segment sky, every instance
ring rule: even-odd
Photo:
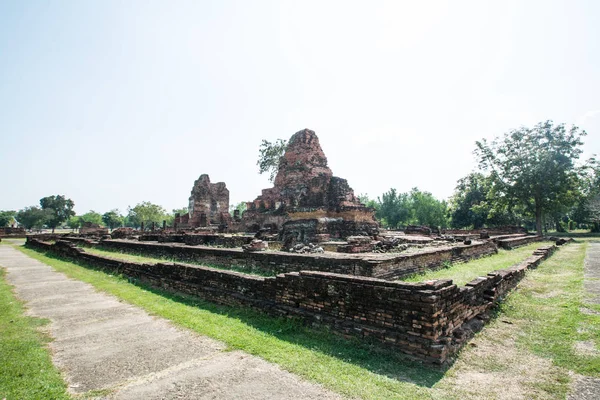
[[[122,212],[146,200],[170,210],[186,206],[195,179],[207,172],[213,182],[227,182],[231,204],[253,200],[263,188],[271,187],[267,174],[258,175],[258,150],[262,140],[286,139],[306,127],[316,132],[334,175],[347,179],[354,192],[375,198],[391,188],[404,192],[416,187],[443,200],[451,196],[458,180],[477,168],[473,151],[477,140],[493,138],[513,129],[549,120],[586,129],[585,157],[600,153],[600,2],[596,1],[305,1],[114,1],[66,1],[0,0],[0,210],[16,210],[38,203],[42,197],[61,193],[74,201],[77,214],[93,210],[102,213],[117,207]]]

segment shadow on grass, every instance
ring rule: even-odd
[[[238,320],[249,326],[283,341],[303,347],[363,368],[375,374],[385,376],[391,379],[410,383],[429,388],[443,378],[448,367],[439,367],[426,365],[418,361],[412,360],[393,349],[376,342],[366,343],[357,339],[346,339],[336,335],[322,328],[310,328],[304,325],[300,321],[281,317],[274,317],[247,308],[218,305],[195,297],[173,293],[134,281],[126,276],[120,276],[121,279],[126,280],[131,284],[172,301]],[[33,249],[38,253],[59,261],[70,262],[91,270],[107,273],[107,271],[88,263],[56,255],[50,252]]]

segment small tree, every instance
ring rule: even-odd
[[[238,204],[229,206],[229,214],[230,212],[231,216],[234,216],[234,211],[237,210],[239,211],[240,216],[242,216],[242,215],[247,208],[247,203],[245,202],[239,202]]]
[[[259,150],[259,157],[257,163],[259,167],[259,173],[262,174],[269,171],[269,181],[272,183],[278,171],[280,159],[284,154],[287,147],[287,141],[282,139],[277,139],[274,143],[264,140],[263,139]]]

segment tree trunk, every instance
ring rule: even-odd
[[[542,220],[543,215],[541,207],[536,204],[535,214],[536,220],[536,227],[537,235],[542,236]]]

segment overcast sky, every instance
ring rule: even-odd
[[[405,192],[416,186],[442,199],[451,196],[457,180],[473,170],[475,141],[548,119],[580,126],[587,131],[586,154],[600,153],[600,2],[596,1],[324,1],[32,1],[0,0],[0,211],[38,204],[41,197],[61,193],[74,200],[78,214],[92,209],[102,213],[113,208],[125,209],[146,200],[170,209],[186,206],[194,180],[207,172],[213,182],[226,181],[232,203],[251,200],[270,185],[266,175],[259,175],[256,163],[261,139],[287,138],[305,127],[316,131],[334,174],[346,179],[357,194],[366,193],[375,198],[392,187]]]

